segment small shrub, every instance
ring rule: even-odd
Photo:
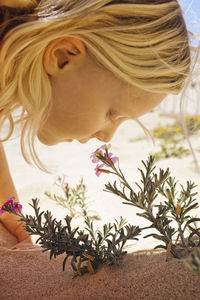
[[[155,158],[157,160],[164,159],[172,157],[176,157],[180,158],[184,156],[189,155],[190,153],[189,149],[184,148],[183,146],[179,146],[179,144],[184,138],[184,130],[181,122],[179,121],[178,121],[172,124],[172,125],[160,126],[155,127],[152,131],[152,135],[156,138],[160,140],[159,146],[160,150],[152,154]],[[200,116],[195,116],[197,117],[186,117],[184,118],[185,124],[187,131],[190,136],[196,133],[200,130]]]
[[[50,211],[40,212],[39,203],[39,199],[32,199],[32,204],[29,204],[33,207],[35,215],[23,215],[21,211],[21,206],[15,202],[12,200],[3,205],[1,209],[3,212],[7,211],[20,217],[19,221],[25,222],[25,230],[31,235],[38,235],[39,237],[36,242],[44,249],[43,252],[50,251],[50,259],[55,258],[59,255],[65,253],[66,256],[63,262],[63,272],[65,269],[66,261],[71,257],[71,265],[76,274],[81,275],[86,272],[94,273],[95,269],[101,264],[112,265],[118,265],[125,254],[124,247],[128,240],[136,240],[141,231],[138,226],[127,225],[125,220],[121,217],[119,221],[115,220],[114,224],[104,224],[102,233],[100,230],[94,231],[93,221],[88,217],[85,218],[85,228],[88,234],[82,230],[79,230],[80,227],[72,228],[72,217],[67,215],[64,220],[66,224],[64,226],[61,221],[57,221],[52,215]]]
[[[86,187],[84,183],[83,182],[83,178],[81,178],[81,180],[79,184],[77,184],[75,188],[71,187],[65,180],[65,175],[61,176],[59,176],[55,182],[55,184],[59,187],[62,192],[63,196],[55,194],[53,194],[49,192],[45,192],[45,195],[50,199],[54,201],[59,205],[68,210],[69,214],[72,218],[89,217],[94,220],[99,220],[100,218],[96,212],[89,209],[89,202],[87,201],[86,194]]]
[[[191,255],[191,265],[187,264],[189,268],[199,276],[200,276],[200,252],[198,249],[195,254],[193,252]]]
[[[198,204],[195,197],[198,192],[194,192],[195,184],[189,181],[188,181],[185,189],[181,184],[181,191],[178,193],[176,189],[177,183],[175,179],[170,176],[169,169],[165,170],[159,168],[159,172],[155,173],[154,159],[151,155],[146,162],[142,161],[145,171],[139,169],[141,176],[140,182],[135,184],[138,190],[138,192],[128,183],[122,171],[111,159],[111,155],[107,150],[111,147],[103,145],[103,148],[99,148],[93,154],[98,161],[94,163],[104,163],[100,165],[99,172],[111,173],[117,176],[119,184],[118,185],[116,180],[113,184],[109,183],[105,185],[105,191],[112,193],[122,198],[124,204],[134,206],[144,211],[136,214],[148,220],[150,223],[149,227],[142,228],[142,230],[153,229],[153,232],[145,236],[145,238],[152,236],[154,238],[162,242],[154,248],[164,248],[176,258],[181,258],[195,246],[200,246],[200,231],[194,229],[194,223],[200,221],[200,218],[190,216],[191,210],[197,208]],[[198,245],[195,244],[192,239],[195,234],[198,238]],[[158,204],[159,195],[165,198]]]

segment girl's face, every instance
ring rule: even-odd
[[[52,72],[50,79],[52,87],[52,107],[46,122],[40,128],[38,135],[41,142],[47,145],[53,145],[62,142],[69,142],[73,140],[77,140],[81,143],[85,143],[92,138],[96,138],[104,142],[110,141],[118,127],[125,121],[129,119],[134,119],[150,111],[163,100],[166,94],[150,93],[136,87],[131,86],[117,78],[110,72],[100,67],[87,55],[68,55],[68,62],[62,71]]]

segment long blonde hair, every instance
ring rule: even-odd
[[[10,131],[4,140],[8,139],[13,132],[14,124],[12,113],[21,106],[22,112],[20,119],[23,123],[21,138],[21,147],[23,156],[28,163],[33,162],[40,168],[45,169],[35,151],[34,143],[40,123],[44,121],[51,106],[51,86],[49,78],[43,67],[43,58],[47,45],[58,37],[68,36],[77,38],[84,42],[88,53],[101,67],[105,68],[127,83],[145,90],[158,93],[177,94],[181,91],[185,80],[190,71],[191,58],[190,54],[188,34],[180,5],[176,0],[63,0],[21,0],[13,1],[0,0],[0,5],[4,6],[5,11],[11,11],[9,18],[5,20],[0,29],[0,33],[2,38],[0,54],[0,110],[4,109],[0,115],[0,127],[6,120],[10,119]],[[18,5],[12,5],[15,1]]]

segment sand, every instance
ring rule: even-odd
[[[102,267],[93,275],[86,274],[81,277],[73,278],[71,267],[67,265],[65,273],[62,269],[63,255],[49,261],[49,253],[42,253],[40,247],[36,245],[32,247],[23,243],[16,246],[16,240],[0,224],[0,300],[26,300],[41,299],[64,300],[123,299],[151,300],[158,299],[166,300],[180,299],[193,300],[200,299],[200,278],[194,274],[187,268],[182,260],[171,260],[165,263],[165,253],[158,253],[146,250],[154,248],[158,244],[153,238],[147,239],[140,237],[139,241],[129,244],[129,253],[124,259],[120,267]],[[90,161],[91,152],[102,144],[93,140],[84,146],[74,142],[68,145],[61,144],[49,149],[40,145],[37,146],[41,159],[49,166],[54,168],[54,174],[49,175],[27,165],[20,156],[19,138],[15,138],[5,143],[5,147],[11,171],[25,214],[34,213],[29,205],[32,198],[40,198],[40,205],[42,210],[49,209],[57,219],[63,219],[68,212],[43,195],[45,191],[59,192],[53,184],[56,174],[67,173],[67,181],[73,185],[79,181],[82,175],[87,186],[87,198],[91,201],[90,208],[96,211],[102,219],[94,224],[101,229],[104,223],[112,222],[120,216],[125,217],[129,223],[143,227],[150,224],[136,215],[138,210],[122,204],[121,200],[110,194],[103,192],[104,184],[115,179],[105,173],[98,179],[94,174],[94,166]],[[120,158],[120,166],[129,181],[133,183],[140,178],[137,168],[142,166],[141,159],[146,160],[149,153],[157,149],[153,144],[145,139],[142,130],[132,121],[125,123],[118,131],[112,142],[112,152]],[[187,180],[192,180],[199,184],[200,175],[195,172],[192,157],[188,156],[182,159],[174,158],[163,160],[157,163],[158,168],[170,168],[172,176],[176,176],[180,183],[185,184]],[[174,120],[167,118],[160,118],[156,112],[143,116],[142,121],[146,127],[150,129],[159,124],[165,124]],[[198,135],[192,138],[193,146],[198,150]],[[83,226],[83,219],[78,219],[73,222],[74,226]],[[196,153],[200,161],[200,152]],[[199,214],[199,208],[194,214]],[[140,139],[135,143],[134,138]]]
[[[49,260],[49,253],[41,253],[41,247],[35,246],[28,248],[25,244],[21,243],[21,248],[12,249],[15,243],[14,238],[7,233],[4,228],[0,225],[0,254],[1,258],[0,271],[0,300],[25,300],[30,299],[43,300],[96,300],[100,299],[113,300],[135,300],[154,300],[158,299],[183,300],[189,300],[200,299],[200,277],[194,274],[185,266],[184,261],[173,259],[167,262],[165,260],[165,253],[155,253],[150,251],[140,252],[133,254],[128,254],[123,260],[120,267],[114,267],[104,266],[99,268],[94,275],[86,274],[74,278],[73,273],[68,263],[64,272],[60,269],[65,255],[61,255],[56,259]]]

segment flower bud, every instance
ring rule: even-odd
[[[178,202],[176,209],[176,214],[179,215],[180,215],[181,211],[181,206]]]

